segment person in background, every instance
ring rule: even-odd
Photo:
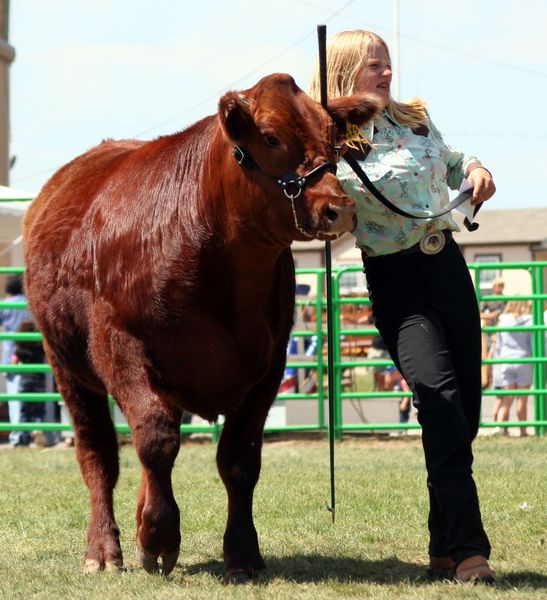
[[[384,390],[399,391],[409,392],[410,388],[404,378],[395,365],[391,365],[384,368],[382,375],[383,379]],[[402,396],[399,401],[399,423],[408,423],[409,421],[411,409],[411,396]],[[406,433],[405,428],[398,433]]]
[[[390,358],[386,344],[381,335],[376,335],[373,339],[367,355],[367,359],[376,360],[380,359],[385,360]],[[374,391],[383,391],[388,389],[386,381],[386,365],[374,365],[376,366],[368,367],[369,371],[371,370],[373,374],[373,387]]]
[[[12,364],[41,364],[45,362],[45,354],[42,343],[38,341],[16,341],[12,360]],[[19,393],[45,393],[46,378],[45,373],[25,372],[20,375],[19,388]],[[26,401],[22,403],[20,418],[20,422],[25,423],[43,422],[45,415],[45,402]],[[38,446],[42,447],[46,445],[46,440],[42,431],[23,431],[19,442],[21,446],[28,446],[33,442]],[[33,333],[38,331],[33,319],[23,319],[17,331],[24,333]]]
[[[481,337],[479,312],[473,284],[465,261],[451,233],[459,228],[449,214],[433,219],[406,219],[389,210],[370,193],[346,162],[342,159],[337,166],[342,188],[356,200],[358,222],[354,235],[361,251],[375,322],[394,362],[409,385],[422,429],[430,504],[429,523],[430,540],[428,576],[432,578],[453,578],[460,582],[494,583],[494,574],[488,563],[491,547],[483,526],[476,486],[472,476],[472,442],[478,432],[481,402]],[[473,188],[471,204],[478,205],[496,192],[492,177],[477,158],[451,149],[433,123],[423,101],[398,102],[392,99],[390,91],[392,72],[388,47],[382,38],[370,31],[356,30],[335,34],[327,48],[327,92],[330,99],[359,92],[374,93],[383,109],[372,122],[360,128],[346,123],[346,145],[375,186],[402,210],[424,216],[443,207],[449,202],[448,186],[457,190],[466,178]],[[318,64],[309,93],[317,100],[321,99]]]
[[[505,358],[518,359],[532,356],[532,331],[517,331],[505,330],[497,332],[495,355],[501,359]],[[533,368],[531,363],[501,363],[500,368],[501,384],[504,390],[517,389],[525,389],[531,387],[533,375]],[[498,327],[509,328],[519,326],[529,326],[533,324],[531,309],[531,302],[527,300],[510,300],[498,320]],[[508,421],[511,407],[515,398],[517,406],[517,417],[519,421],[527,421],[527,404],[528,396],[524,395],[512,396],[501,396],[501,406],[499,410],[497,421],[501,422]],[[527,436],[526,426],[520,426],[520,436]],[[505,426],[502,431],[503,435],[508,435],[508,430]]]
[[[0,323],[6,332],[11,332],[15,333],[20,326],[22,321],[31,317],[29,311],[24,309],[0,308]],[[23,279],[22,274],[12,274],[7,279],[5,289],[5,301],[22,302],[26,301],[23,291]],[[5,374],[6,380],[6,392],[9,394],[17,394],[19,390],[20,375],[9,372]],[[18,400],[8,400],[10,423],[20,423],[22,403]],[[5,340],[2,347],[1,362],[6,365],[11,364],[11,362],[15,347],[15,342],[12,340]],[[9,435],[9,442],[12,447],[20,446],[23,433],[19,431],[12,431]]]
[[[481,323],[481,327],[485,327],[496,326],[500,315],[503,311],[507,301],[501,300],[490,300],[481,302],[480,309]],[[494,388],[499,387],[499,365],[489,365],[487,364],[483,366],[483,375],[482,380],[483,388],[492,387]],[[482,337],[482,358],[494,358],[496,333],[483,332]],[[492,282],[492,290],[491,294],[499,296],[503,295],[505,283],[503,277],[497,277]],[[503,398],[497,397],[494,403],[493,410],[493,420],[495,421]]]
[[[490,300],[482,302],[480,308],[480,316],[486,326],[494,326],[496,325],[501,314],[504,310],[506,305],[506,301],[500,299],[498,300]],[[497,277],[492,282],[492,291],[491,295],[502,296],[504,291],[505,282],[502,277]]]

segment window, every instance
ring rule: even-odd
[[[362,270],[357,271],[347,271],[341,274],[339,282],[340,290],[342,295],[357,293],[367,294],[366,280]],[[340,264],[341,267],[348,266],[344,264]]]
[[[489,294],[492,290],[492,281],[501,275],[501,269],[480,269],[479,278],[480,292],[483,294]],[[500,263],[502,258],[500,254],[477,254],[475,257],[474,262],[481,263]]]

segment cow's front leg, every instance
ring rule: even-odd
[[[162,560],[162,574],[168,575],[176,564],[180,546],[180,512],[174,497],[171,478],[173,466],[180,447],[180,425],[183,411],[150,384],[148,358],[142,343],[133,337],[118,332],[116,339],[107,342],[115,349],[114,358],[106,363],[105,369],[112,369],[108,373],[108,387],[120,405],[131,427],[133,442],[142,467],[142,476],[136,514],[137,524],[137,556],[141,564],[149,572],[154,573],[159,571],[158,558]],[[131,356],[131,364],[126,364],[127,356]],[[125,364],[125,371],[120,368],[120,364]],[[125,378],[119,375],[125,372]]]
[[[158,557],[162,558],[162,573],[167,576],[174,567],[179,554],[180,542],[180,513],[172,490],[171,473],[180,445],[180,411],[175,417],[159,409],[142,416],[142,420],[133,430],[134,441],[142,466],[142,477],[137,509],[137,556],[143,567],[149,572],[158,572]]]
[[[226,488],[228,497],[228,517],[223,546],[226,569],[226,581],[230,583],[244,583],[258,571],[265,568],[259,547],[257,534],[252,517],[253,493],[260,474],[262,438],[264,425],[270,403],[260,408],[248,401],[240,410],[227,416],[217,450],[217,462],[219,471]]]
[[[159,571],[158,559],[161,558],[162,573],[167,576],[174,567],[179,554],[180,542],[180,512],[173,493],[171,477],[173,466],[180,447],[180,424],[182,411],[164,402],[150,390],[142,387],[138,390],[132,389],[133,397],[139,399],[138,403],[125,402],[125,413],[132,430],[133,441],[142,466],[141,483],[136,513],[137,527],[137,557],[147,572],[154,573]],[[124,389],[124,394],[129,393]]]

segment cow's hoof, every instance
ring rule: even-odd
[[[84,574],[88,574],[95,573],[101,570],[101,565],[99,561],[94,559],[85,559],[83,569]]]
[[[226,572],[224,579],[225,584],[239,585],[249,583],[251,579],[249,572],[243,569],[234,569]]]
[[[148,552],[141,547],[137,545],[137,558],[145,570],[149,573],[156,574],[160,573],[160,570],[158,560],[159,557]],[[161,554],[162,561],[161,566],[161,575],[168,576],[175,566],[179,555],[179,548],[171,552]]]
[[[169,575],[175,566],[179,555],[179,547],[175,551],[168,553],[164,553],[160,556],[162,556],[162,574],[165,576]]]
[[[122,561],[118,560],[107,560],[105,563],[105,570],[108,572],[126,572],[126,569],[127,570]]]
[[[148,573],[155,574],[159,573],[158,561],[158,557],[153,555],[145,550],[139,546],[137,546],[136,554],[138,560],[142,566]]]
[[[90,574],[105,570],[109,572],[122,572],[127,571],[125,567],[122,560],[108,560],[103,564],[99,561],[95,559],[85,559],[83,569],[84,574]]]

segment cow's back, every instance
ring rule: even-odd
[[[80,228],[84,216],[88,210],[98,190],[130,153],[143,144],[135,140],[121,141],[108,140],[71,161],[54,174],[46,183],[40,193],[30,206],[24,221],[24,234],[27,257],[31,260],[39,252],[52,253],[51,257],[54,261],[65,249],[70,239],[71,232]]]
[[[91,290],[97,294],[114,293],[128,302],[137,295],[134,289],[152,282],[135,281],[134,273],[158,271],[163,267],[161,263],[174,253],[168,244],[180,244],[180,237],[185,237],[197,247],[195,221],[197,217],[194,205],[200,190],[201,171],[204,151],[200,153],[196,148],[207,148],[206,138],[215,125],[210,118],[181,133],[147,142],[133,140],[121,141],[106,141],[67,164],[50,179],[29,209],[25,222],[25,248],[29,281],[37,277],[44,279],[38,287],[33,281],[30,303],[36,302],[36,296],[47,296],[39,288],[42,284],[53,291],[58,285]]]
[[[202,187],[204,160],[217,126],[214,118],[206,118],[186,131],[149,142],[135,141],[106,141],[66,165],[51,178],[31,206],[25,221],[26,280],[30,305],[48,346],[67,367],[95,375],[93,355],[103,354],[102,349],[93,349],[94,330],[103,331],[112,325],[142,337],[146,331],[157,331],[162,327],[172,326],[177,310],[184,310],[182,304],[196,302],[188,290],[195,286],[195,270],[213,229],[209,221],[215,211],[207,205],[211,193],[210,178],[206,178],[207,190]],[[171,311],[167,320],[167,307],[174,307]]]

